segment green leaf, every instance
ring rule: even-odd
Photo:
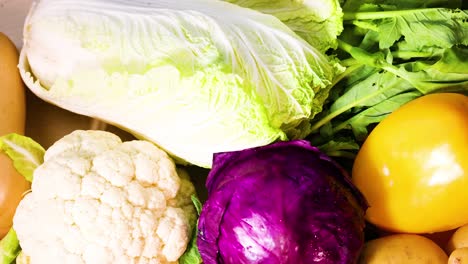
[[[400,94],[410,92],[421,95],[419,92],[414,92],[414,86],[402,78],[397,78],[394,74],[384,71],[379,72],[375,72],[367,76],[360,81],[356,81],[349,87],[347,91],[334,101],[329,108],[327,115],[317,122],[324,124],[320,130],[321,138],[331,138],[342,129],[352,129],[357,140],[362,140],[367,134],[367,125],[379,122],[387,115],[403,103],[407,97],[400,97]],[[340,117],[338,122],[333,121],[336,117]]]
[[[336,139],[328,141],[328,142],[317,147],[323,152],[332,157],[338,157],[353,158],[355,157],[355,153],[359,148],[359,146],[353,139],[349,138],[336,138]]]
[[[360,44],[359,47],[366,50],[371,50],[375,47],[378,47],[379,39],[379,33],[373,30],[369,30],[365,35]]]
[[[345,29],[342,36],[339,36],[339,58],[344,59],[343,64],[355,70],[344,72],[349,74],[342,77],[330,91],[334,97],[326,106],[324,111],[312,120],[312,141],[334,156],[352,156],[354,150],[347,150],[349,142],[362,143],[375,125],[404,104],[424,94],[439,92],[456,92],[468,94],[468,10],[455,9],[461,7],[461,1],[454,0],[348,0],[343,3]]]
[[[19,173],[24,176],[26,180],[32,182],[33,177],[33,173],[36,168],[43,163],[43,159],[45,152],[44,148],[39,144],[32,139],[28,137],[12,133],[0,137],[0,150],[6,153],[13,161],[14,166]]]
[[[15,231],[11,228],[7,234],[0,242],[0,264],[7,264],[14,263],[15,260],[21,251],[21,250],[17,236]]]
[[[348,0],[342,5],[345,12],[370,11],[381,11],[388,10],[405,9],[428,8],[440,7],[453,8],[461,8],[462,4],[461,0],[401,0]]]
[[[374,67],[369,66],[365,65],[361,65],[357,70],[347,77],[344,81],[347,88],[347,91],[352,87],[358,83],[378,72],[380,71]]]
[[[396,73],[409,81],[420,91],[425,94],[440,91],[464,91],[468,90],[468,49],[461,49],[457,47],[452,47],[451,49],[447,49],[438,60],[432,60],[416,61],[399,65],[399,69]]]
[[[468,74],[468,49],[466,48],[455,47],[446,50],[442,55],[441,59],[436,62],[432,67],[435,70],[446,73],[455,73]]]
[[[360,80],[353,80],[352,84],[347,84],[347,90],[330,105],[326,114],[320,117],[313,125],[315,128],[320,127],[320,139],[315,139],[322,144],[334,139],[335,135],[342,130],[352,130],[356,141],[361,141],[368,135],[368,127],[370,124],[377,123],[404,103],[421,95],[421,93],[415,90],[414,86],[403,78],[399,78],[390,72],[384,71],[367,71]],[[363,67],[363,73],[366,68],[370,67]]]
[[[400,107],[408,102],[417,98],[422,94],[416,91],[412,91],[393,96],[382,100],[378,103],[360,112],[349,119],[335,126],[334,133],[346,128],[352,129],[355,137],[358,141],[363,141],[367,137],[368,133],[368,127],[370,124],[379,123],[391,113]]]
[[[198,215],[200,215],[202,207],[202,203],[201,202],[196,195],[193,195],[192,194],[191,199],[196,209]]]
[[[330,110],[332,112],[338,111],[342,113],[354,108],[371,107],[395,95],[408,90],[413,89],[412,85],[403,79],[395,77],[392,73],[383,71],[385,72],[376,72],[371,75],[360,82],[359,82],[354,85],[331,105]]]
[[[395,18],[387,19],[386,23],[381,23],[379,27],[378,26],[378,31],[384,34],[380,34],[380,38],[379,47],[382,49],[390,48],[394,43],[400,39],[402,35],[401,30],[400,23],[401,25],[401,18],[397,17]]]
[[[450,48],[457,44],[468,45],[468,12],[465,10],[441,8],[426,8],[424,9],[362,12],[352,13],[345,14],[345,18],[358,20],[352,23],[358,26],[366,25],[365,27],[369,29],[374,29],[379,32],[379,47],[383,49],[391,47],[401,38],[405,50],[410,50],[419,51],[429,47]],[[366,21],[364,25],[362,21]]]
[[[403,78],[422,93],[425,94],[442,90],[460,91],[465,89],[468,81],[468,67],[452,66],[456,64],[466,65],[466,56],[467,50],[457,51],[458,47],[451,47],[455,51],[446,50],[443,54],[447,55],[434,60],[428,61],[415,61],[396,65],[392,65],[393,55],[382,51],[370,53],[365,50],[340,41],[339,44],[341,49],[350,53],[354,59],[360,63],[373,67],[387,71],[395,75],[394,78]],[[449,72],[451,69],[455,69],[455,72]],[[444,72],[439,71],[439,69],[444,69]]]
[[[200,254],[198,250],[197,244],[198,226],[198,222],[197,220],[197,224],[193,229],[192,234],[192,238],[189,243],[186,250],[179,260],[179,264],[197,264],[202,263],[201,255]],[[202,208],[202,204],[196,195],[192,195],[191,198],[194,205],[196,209],[198,215],[198,217],[200,213]]]
[[[179,260],[179,264],[197,264],[202,263],[202,260],[200,254],[196,245],[196,236],[194,235],[192,239],[189,243],[188,248]]]
[[[328,152],[338,150],[357,150],[359,149],[359,145],[351,139],[349,138],[338,138],[335,140],[331,140],[325,144],[324,144],[318,147],[323,151]]]
[[[468,12],[463,10],[458,10],[438,8],[436,9],[425,9],[421,11],[416,11],[407,15],[395,18],[400,26],[401,35],[405,37],[404,42],[413,50],[420,50],[426,47],[434,46],[444,48],[450,48],[454,45],[459,44],[468,45]],[[385,28],[381,28],[381,34],[386,35]]]
[[[272,1],[270,0],[223,0],[229,2],[267,14],[275,16],[297,34],[313,46],[323,52],[331,48],[336,48],[337,44],[336,40],[338,35],[342,32],[343,28],[342,18],[343,14],[341,7],[338,0],[305,0],[301,1],[281,0]]]

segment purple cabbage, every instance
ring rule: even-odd
[[[306,141],[297,140],[286,142],[280,142],[265,146],[238,151],[215,154],[213,166],[207,180],[208,198],[202,209],[199,220],[197,244],[204,264],[225,263],[273,264],[286,263],[355,263],[364,242],[364,215],[367,205],[362,195],[352,184],[346,172],[328,157]]]

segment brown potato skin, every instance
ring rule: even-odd
[[[11,133],[24,134],[25,130],[25,117],[26,113],[25,98],[25,87],[21,79],[17,66],[19,57],[18,52],[15,46],[7,36],[0,32],[0,136]],[[12,162],[8,156],[0,151],[0,238],[4,237],[12,225],[12,219],[17,206],[22,197],[22,194],[30,188],[30,184],[14,168]]]
[[[358,264],[447,264],[448,257],[442,249],[433,241],[421,235],[409,234],[395,234],[368,241],[364,246],[359,259]]]
[[[448,264],[468,264],[468,247],[461,247],[463,248],[458,248],[453,251],[450,255],[449,257]]]
[[[447,254],[451,254],[452,252],[453,251],[459,248],[468,247],[468,224],[467,224],[456,229],[456,230],[450,238],[445,248]]]

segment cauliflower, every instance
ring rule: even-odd
[[[185,172],[177,171],[174,163],[167,154],[149,142],[136,140],[122,143],[119,137],[111,133],[103,131],[89,131],[77,130],[59,140],[46,151],[43,164],[35,170],[31,190],[20,203],[14,217],[14,226],[24,255],[32,264],[43,263],[126,263],[176,263],[185,250],[191,237],[191,233],[196,221],[196,213],[190,196],[195,193],[195,189]]]

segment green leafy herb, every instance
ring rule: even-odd
[[[468,93],[468,12],[461,9],[461,1],[436,1],[404,0],[381,1],[377,0],[350,0],[342,3],[344,14],[344,32],[339,36],[337,56],[348,69],[336,79],[323,112],[312,119],[310,140],[331,156],[352,157],[358,145],[365,139],[373,126],[402,105],[425,94],[439,92],[451,92]]]

